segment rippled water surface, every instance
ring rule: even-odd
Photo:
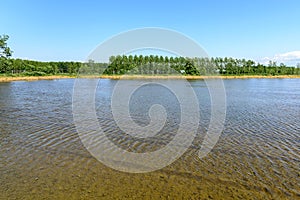
[[[193,143],[185,154],[172,164],[158,171],[142,174],[133,174],[116,171],[107,167],[95,159],[85,148],[81,142],[74,125],[72,111],[72,98],[74,79],[62,80],[0,83],[0,199],[95,199],[99,198],[112,199],[200,199],[300,199],[300,79],[246,79],[224,80],[227,98],[227,112],[224,130],[217,144],[207,157],[200,159],[196,157],[210,120],[210,97],[204,81],[190,81],[186,87],[192,87],[197,95],[199,102],[201,119],[197,133]],[[135,91],[130,102],[130,114],[134,121],[143,127],[149,124],[149,108],[154,104],[161,104],[167,112],[167,122],[163,128],[156,136],[142,140],[130,137],[120,130],[113,119],[110,99],[116,80],[102,79],[99,83],[96,95],[97,120],[110,140],[124,149],[135,152],[143,152],[154,151],[166,145],[174,137],[180,123],[180,105],[173,93],[164,88],[154,84],[148,84]],[[135,85],[135,80],[126,80]]]

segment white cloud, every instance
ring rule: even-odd
[[[265,57],[261,59],[258,60],[258,62],[260,62],[264,64],[269,64],[267,63],[271,60],[277,62],[279,65],[279,63],[283,63],[287,65],[291,65],[296,66],[298,62],[299,64],[300,62],[300,51],[291,51],[293,52],[288,52],[280,54],[276,54],[275,56],[270,58],[271,57]]]

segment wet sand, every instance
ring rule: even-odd
[[[13,178],[9,172],[9,175],[3,174],[2,181],[10,180],[2,185],[3,189],[0,195],[4,199],[12,197],[18,199],[40,199],[42,196],[50,199],[261,199],[286,198],[282,195],[278,196],[266,187],[260,186],[250,181],[245,181],[242,186],[240,181],[236,182],[230,179],[226,180],[219,174],[209,173],[209,170],[204,168],[200,169],[197,174],[183,170],[179,171],[173,168],[176,164],[159,171],[145,174],[133,174],[125,173],[113,170],[103,165],[94,159],[84,159],[86,163],[76,164],[71,165],[70,159],[78,160],[77,156],[69,156],[70,160],[65,163],[60,163],[53,157],[56,155],[46,155],[47,160],[43,160],[36,169],[22,167],[23,171],[21,171],[12,166],[11,171],[15,172]]]

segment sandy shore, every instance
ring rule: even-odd
[[[81,78],[94,78],[115,79],[181,79],[196,80],[217,78],[228,79],[239,79],[260,78],[258,79],[267,78],[300,78],[300,75],[290,75],[268,76],[255,75],[235,76],[182,76],[172,75],[168,76],[162,75],[158,75],[154,76],[150,75],[105,75],[96,76],[93,75],[89,76],[81,76]],[[45,80],[62,79],[73,78],[77,78],[74,76],[60,76],[55,75],[51,76],[34,76],[22,77],[18,77],[0,76],[0,82],[22,81],[28,81]]]
[[[16,77],[4,76],[0,76],[0,82],[4,82],[19,81],[29,81],[46,80],[62,79],[71,78],[76,78],[73,76],[58,76],[54,75],[52,76],[32,76]]]
[[[107,75],[104,75],[100,76],[92,77],[94,78],[98,78],[117,79],[186,79],[190,80],[207,79],[214,79],[218,78],[227,79],[240,79],[259,78],[300,78],[300,75],[289,75],[271,76],[251,75],[239,76],[180,76],[174,75],[166,76],[160,75],[154,76],[148,75],[150,76],[140,75],[126,75],[120,76],[116,75],[112,76]]]

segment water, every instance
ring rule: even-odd
[[[217,144],[207,157],[199,160],[197,153],[209,124],[211,104],[205,82],[200,80],[190,82],[186,87],[192,87],[199,98],[201,119],[196,138],[186,153],[171,165],[154,172],[142,174],[133,174],[116,171],[97,161],[85,148],[80,140],[73,122],[72,109],[72,96],[74,80],[70,79],[62,80],[25,82],[0,83],[0,199],[94,199],[101,198],[112,199],[141,198],[152,199],[156,198],[169,199],[177,198],[186,199],[212,198],[219,199],[225,198],[248,199],[295,199],[300,198],[300,97],[300,79],[246,79],[224,80],[227,98],[227,112],[224,130]],[[149,124],[148,110],[154,102],[163,105],[168,113],[166,126],[154,137],[143,139],[137,139],[124,134],[118,127],[112,118],[110,97],[116,80],[100,80],[96,95],[96,106],[99,123],[111,141],[123,148],[135,152],[145,152],[154,151],[168,144],[173,138],[180,123],[180,106],[174,95],[165,88],[152,84],[143,87],[136,91],[130,102],[130,113],[136,123],[143,126]],[[135,81],[127,80],[134,85]]]

